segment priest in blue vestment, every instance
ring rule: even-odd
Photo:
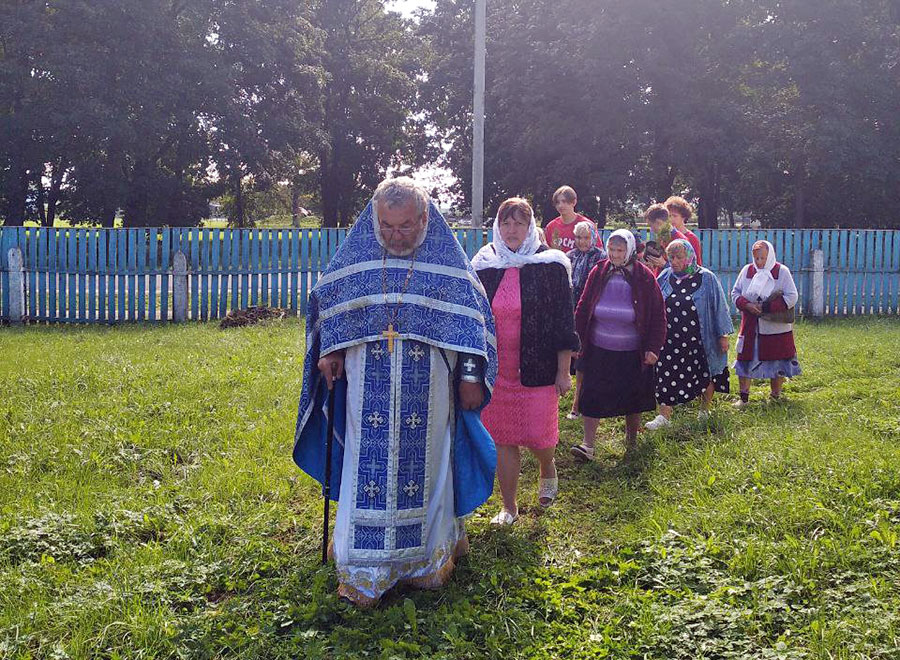
[[[492,492],[496,459],[494,444],[480,421],[480,410],[488,403],[497,371],[496,341],[490,305],[478,278],[457,240],[425,191],[410,178],[402,177],[383,181],[311,292],[307,318],[307,349],[293,456],[298,466],[315,479],[324,483],[328,389],[336,387],[335,440],[332,455],[331,494],[339,503],[332,543],[341,596],[361,606],[373,606],[386,590],[401,582],[420,588],[442,587],[454,569],[454,560],[469,549],[463,518],[486,500]]]

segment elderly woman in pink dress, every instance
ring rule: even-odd
[[[511,198],[501,204],[493,225],[493,241],[478,252],[472,262],[485,288],[495,316],[499,369],[492,400],[482,413],[482,419],[497,446],[497,474],[504,506],[491,522],[503,525],[512,524],[518,517],[517,491],[522,447],[528,448],[538,460],[540,472],[538,499],[542,507],[550,506],[559,492],[554,457],[558,436],[558,399],[572,387],[569,369],[571,354],[580,347],[575,333],[571,286],[570,262],[564,253],[541,244],[530,204],[525,199]]]

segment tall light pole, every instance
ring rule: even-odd
[[[485,81],[485,48],[486,0],[475,0],[475,39],[474,62],[474,94],[472,183],[472,225],[478,228],[482,227],[483,223],[484,135],[484,103]]]

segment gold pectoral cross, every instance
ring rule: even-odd
[[[399,333],[395,332],[393,328],[393,324],[389,322],[387,330],[384,331],[380,334],[387,339],[388,343],[388,353],[391,354],[393,353],[394,340],[400,336]]]

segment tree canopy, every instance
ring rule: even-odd
[[[231,224],[242,227],[254,222],[247,196],[282,185],[315,198],[326,225],[348,224],[384,173],[438,164],[451,169],[463,207],[469,204],[471,172],[473,1],[443,0],[411,21],[387,9],[383,0],[248,0],[122,0],[113,4],[79,0],[4,0],[0,5],[0,218],[9,226],[33,220],[49,225],[61,213],[70,221],[110,226],[118,213],[126,226],[197,224],[214,198],[227,194]],[[900,202],[900,92],[900,5],[894,0],[694,0],[676,3],[648,0],[491,0],[488,4],[485,197],[489,212],[506,195],[527,194],[548,220],[550,193],[563,183],[576,187],[584,212],[597,218],[634,213],[634,208],[676,193],[697,201],[700,227],[712,227],[739,212],[776,226],[897,226],[894,210]]]

